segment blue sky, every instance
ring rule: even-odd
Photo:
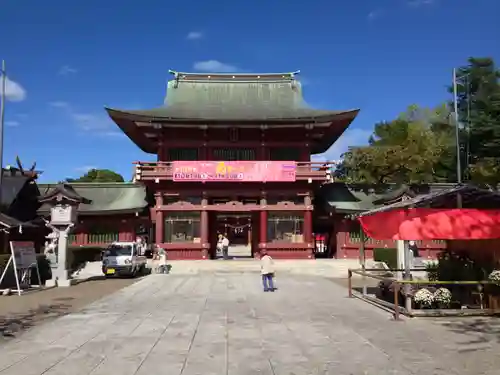
[[[334,159],[349,146],[365,142],[375,122],[392,119],[412,103],[432,107],[448,99],[446,88],[450,81],[452,68],[464,64],[468,56],[491,56],[500,61],[499,0],[366,0],[344,1],[320,0],[311,1],[257,0],[242,2],[230,1],[98,0],[0,0],[0,59],[6,59],[9,79],[5,134],[4,164],[13,163],[17,154],[27,166],[36,160],[38,168],[44,171],[42,182],[80,176],[88,167],[107,168],[121,172],[128,180],[132,175],[132,161],[137,160],[153,160],[155,156],[143,154],[106,116],[103,106],[131,109],[145,109],[163,104],[169,69],[188,71],[230,70],[253,72],[301,71],[306,99],[313,106],[325,109],[361,108],[361,113],[349,130],[325,156]]]

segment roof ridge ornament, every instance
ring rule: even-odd
[[[179,85],[180,75],[180,73],[178,72],[173,70],[169,70],[169,74],[175,75],[174,76],[174,83],[173,88],[177,89]]]

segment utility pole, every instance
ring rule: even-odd
[[[457,82],[456,69],[453,69],[453,85],[454,107],[455,130],[456,144],[456,156],[457,170],[456,168],[457,176],[457,183],[460,184],[462,183],[460,151],[460,141],[459,120],[458,105]]]
[[[3,172],[3,150],[4,140],[3,142],[4,134],[4,124],[5,114],[6,92],[6,67],[5,60],[2,60],[2,64],[0,72],[1,82],[0,101],[1,99],[0,106],[0,206],[2,201],[2,194]]]
[[[458,105],[457,80],[457,76],[456,67],[453,70],[453,90],[454,112],[455,126],[456,148],[456,161],[457,183],[459,186],[462,182],[462,174],[460,148],[460,135],[459,120]],[[462,197],[460,193],[457,193],[457,208],[462,208]]]

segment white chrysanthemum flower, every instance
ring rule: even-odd
[[[500,285],[500,270],[495,270],[491,272],[488,278],[489,280],[495,284]]]
[[[414,296],[414,300],[416,303],[421,305],[425,307],[431,307],[434,301],[434,294],[427,289],[423,288],[416,292]]]
[[[452,295],[450,291],[446,288],[440,288],[435,291],[435,292],[433,296],[435,302],[442,304],[448,305],[450,304],[452,299]]]

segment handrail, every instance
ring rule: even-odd
[[[299,180],[309,179],[314,180],[322,180],[326,182],[332,180],[331,169],[337,162],[295,162],[296,166],[296,178]],[[171,179],[173,176],[173,166],[174,162],[169,161],[145,162],[137,161],[133,163],[136,167],[136,180],[147,179],[153,179],[162,178]],[[248,161],[251,162],[273,162],[271,161]],[[209,162],[219,162],[217,161],[206,161]],[[200,161],[196,161],[198,164]]]
[[[296,166],[313,166],[318,169],[325,170],[331,166],[335,166],[340,163],[337,161],[317,162],[307,161],[295,161]],[[176,161],[134,161],[133,164],[143,166],[160,166],[164,165],[167,166],[171,166]],[[202,160],[198,161],[192,161],[197,163],[204,162],[209,162],[213,163],[222,162],[233,162],[231,161],[209,160]],[[250,160],[246,161],[238,161],[241,162],[279,162],[281,161],[265,160]]]
[[[407,271],[404,269],[382,269],[368,268],[366,269],[348,269],[348,297],[350,298],[354,297],[352,283],[352,276],[355,274],[365,277],[369,277],[376,280],[385,281],[390,281],[394,288],[394,292],[393,317],[395,321],[400,320],[400,315],[405,314],[412,316],[413,312],[404,308],[399,305],[399,291],[406,285],[418,284],[422,285],[491,285],[496,284],[489,280],[473,281],[468,280],[464,281],[413,280],[398,279],[394,277],[381,276],[373,274],[369,272],[379,272],[383,271],[392,272],[400,272]],[[426,270],[411,268],[409,272],[421,272]],[[364,290],[362,298],[367,299],[368,295],[364,295],[365,291]],[[379,304],[381,301],[377,301]]]

